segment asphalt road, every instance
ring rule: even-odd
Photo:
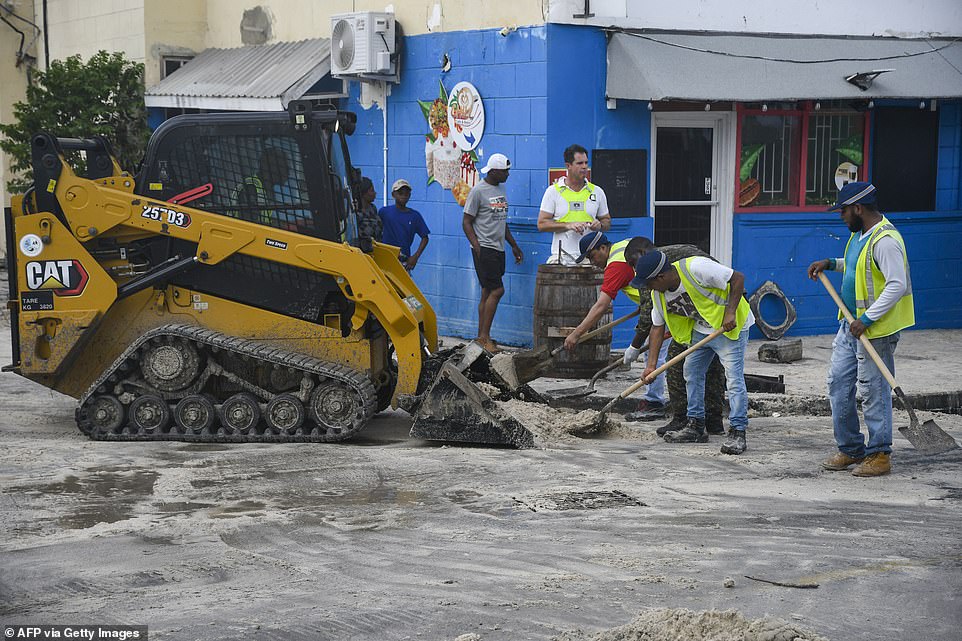
[[[957,641],[962,637],[961,453],[923,459],[898,437],[892,475],[869,480],[820,470],[817,463],[832,452],[830,428],[824,417],[753,418],[747,453],[737,458],[719,454],[717,436],[708,445],[669,445],[655,439],[652,425],[643,425],[635,438],[587,440],[548,449],[516,450],[441,446],[408,439],[409,419],[399,412],[378,416],[358,441],[334,445],[208,446],[177,443],[102,443],[85,440],[73,424],[73,401],[8,373],[0,376],[0,520],[0,623],[120,623],[149,625],[151,639],[452,639],[470,632],[488,640],[548,639],[566,629],[601,630],[623,624],[644,608],[737,609],[747,617],[778,616],[837,640],[919,639]],[[962,440],[962,416],[937,415],[940,424]],[[782,587],[746,579],[745,575],[787,583],[818,583],[818,589]],[[9,362],[9,345],[2,345],[0,361]]]

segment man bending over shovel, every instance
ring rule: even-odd
[[[706,373],[713,356],[717,354],[726,372],[730,411],[729,416],[730,430],[720,452],[727,454],[740,454],[747,449],[746,439],[748,398],[744,375],[744,362],[749,329],[754,323],[754,317],[744,296],[744,277],[742,273],[703,257],[690,257],[670,264],[662,251],[652,251],[638,258],[635,268],[636,276],[631,285],[639,289],[646,286],[652,290],[652,326],[649,336],[649,354],[644,378],[657,369],[656,356],[664,338],[666,325],[675,341],[685,344],[692,344],[719,330],[724,332],[685,358],[684,368],[687,396],[687,421],[683,429],[665,434],[666,442],[709,442],[705,424],[705,383]]]
[[[581,336],[590,331],[610,308],[619,291],[623,292],[635,305],[641,302],[640,292],[629,284],[635,275],[633,264],[626,261],[626,248],[637,239],[626,239],[612,244],[604,233],[597,231],[584,235],[580,240],[580,255],[575,261],[580,264],[586,259],[594,266],[604,270],[603,280],[597,300],[580,324],[566,338],[564,346],[569,352],[575,349]],[[626,415],[626,420],[653,420],[665,416],[665,375],[660,375],[649,385],[637,410]],[[630,345],[623,358],[624,364],[629,365],[641,355],[640,342],[638,349]],[[671,340],[667,339],[658,357],[658,366],[664,363]]]
[[[842,220],[852,233],[847,243],[843,257],[815,261],[808,268],[808,274],[814,281],[823,270],[843,271],[841,298],[856,320],[850,324],[839,313],[840,325],[834,341],[828,380],[835,439],[839,452],[821,464],[825,470],[840,471],[858,463],[851,473],[857,476],[877,476],[889,474],[893,419],[891,390],[881,371],[865,353],[859,338],[864,332],[890,372],[894,372],[894,354],[901,330],[914,325],[914,308],[906,250],[901,236],[895,228],[878,210],[876,188],[868,182],[855,182],[842,186],[835,204],[827,211],[839,211]],[[856,387],[861,396],[863,413],[868,432],[867,446],[861,433],[856,405]]]

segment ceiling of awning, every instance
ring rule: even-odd
[[[810,99],[931,98],[962,98],[962,39],[902,39],[878,37],[800,37],[781,35],[696,34],[672,32],[618,32],[612,34],[608,47],[607,98],[651,101],[674,100],[717,101],[790,101]],[[865,90],[847,81],[845,77],[890,69],[877,75]]]
[[[148,107],[189,108],[221,110],[264,111],[285,110],[289,101],[300,98],[314,85],[330,72],[330,39],[319,38],[300,41],[250,46],[228,49],[207,49],[175,72],[145,92],[145,102]]]

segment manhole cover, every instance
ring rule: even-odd
[[[620,491],[596,491],[556,493],[522,499],[512,497],[518,504],[534,512],[543,511],[586,510],[633,506],[645,507],[647,505]]]

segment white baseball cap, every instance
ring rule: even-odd
[[[486,173],[493,169],[505,170],[509,170],[511,166],[511,162],[504,154],[498,153],[494,153],[489,158],[485,167],[480,170],[482,173]]]
[[[409,182],[402,178],[395,181],[392,186],[392,193],[404,187],[411,189]]]

